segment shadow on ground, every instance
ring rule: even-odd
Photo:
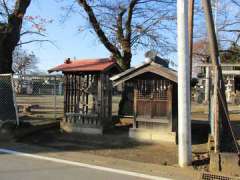
[[[240,121],[231,121],[231,127],[227,124],[223,130],[222,132],[222,136],[221,148],[222,152],[239,153],[238,150],[239,149],[240,151],[240,145],[239,147],[240,139]]]
[[[134,161],[141,162],[164,165],[172,165],[177,164],[178,160],[178,149],[177,145],[170,143],[164,143],[156,144],[152,143],[140,142],[134,140],[128,137],[128,132],[131,125],[124,125],[120,126],[114,126],[105,132],[104,135],[90,135],[82,134],[66,133],[60,130],[58,125],[50,128],[45,128],[18,138],[18,142],[25,144],[32,145],[36,145],[44,148],[37,148],[33,150],[32,149],[33,153],[37,153],[47,151],[51,152],[60,153],[69,151],[85,153],[88,153],[105,157],[110,157]],[[204,123],[200,121],[194,121],[192,124],[192,134],[194,167],[204,167],[208,164],[207,147],[208,135],[209,129],[208,124]],[[21,129],[28,129],[32,128],[32,125],[26,123]]]
[[[71,151],[87,153],[103,156],[123,159],[135,161],[142,162],[165,165],[172,165],[177,164],[177,150],[178,148],[175,144],[169,143],[154,144],[154,143],[139,142],[132,139],[128,137],[128,131],[131,126],[115,126],[104,133],[104,135],[91,135],[72,133],[71,134],[63,132],[57,128],[54,128],[32,134],[31,136],[26,136],[18,141],[27,144],[31,144],[51,148],[57,152]],[[192,135],[194,147],[193,155],[196,160],[195,166],[199,166],[206,165],[204,157],[207,150],[206,145],[208,134],[208,129],[205,124],[197,123],[192,124],[193,135]]]

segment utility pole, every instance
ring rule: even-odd
[[[218,31],[217,26],[217,22],[218,16],[217,18],[218,14],[218,0],[214,0],[213,5],[214,3],[214,12],[215,10],[214,15],[214,19],[215,27],[214,25],[216,36],[217,39],[218,37]]]
[[[211,84],[212,86],[211,79],[211,71],[212,69],[214,73],[214,66],[210,67],[211,66],[207,66],[206,69],[206,73],[205,90],[205,103],[208,103],[209,110],[208,119],[210,123],[211,130],[211,134],[214,138],[215,134],[215,124],[214,115],[216,115],[212,112],[215,112],[214,109],[216,107],[212,106],[216,97],[214,94],[212,98],[211,95]],[[214,13],[214,25],[216,36],[216,40],[217,38],[218,31],[217,28],[217,24],[218,6],[218,0],[211,0],[212,4],[211,2],[213,8],[215,12]],[[209,61],[206,62],[209,63]],[[220,58],[219,61],[220,63]],[[216,78],[215,81],[216,83]],[[216,94],[216,91],[215,92]]]
[[[214,86],[213,93],[213,103],[214,123],[214,138],[215,148],[215,152],[219,152],[220,140],[220,117],[218,93],[218,88],[220,87],[220,83],[219,79],[223,79],[222,78],[219,73],[221,73],[221,68],[219,62],[219,57],[217,40],[214,23],[212,12],[211,4],[210,0],[202,0],[203,7],[205,15],[207,27],[207,29],[209,41],[210,54],[214,71],[214,78],[213,82]],[[225,93],[224,90],[223,93]]]
[[[178,60],[179,64],[178,69],[178,131],[179,153],[178,151],[179,157],[179,165],[182,167],[192,164],[192,159],[191,136],[191,118],[190,111],[191,113],[190,106],[191,106],[190,101],[190,65],[189,46],[188,35],[189,37],[188,30],[188,0],[177,0],[177,19],[178,23],[177,27],[178,41]]]

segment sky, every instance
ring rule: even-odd
[[[80,24],[84,23],[79,14],[74,17],[69,18],[64,22],[62,22],[62,17],[66,12],[61,9],[62,5],[55,0],[34,0],[28,9],[27,15],[40,16],[47,19],[51,19],[54,21],[46,26],[46,32],[48,39],[52,41],[56,46],[56,47],[50,43],[46,42],[40,44],[38,43],[33,43],[25,45],[24,44],[22,48],[27,50],[29,52],[34,52],[39,59],[39,63],[38,65],[40,70],[45,71],[59,64],[63,63],[66,58],[74,58],[79,59],[90,58],[94,58],[109,57],[110,54],[101,43],[100,43],[95,35],[89,32],[85,31],[80,33],[78,30]],[[144,60],[144,51],[139,51],[133,57],[132,66],[142,63]]]
[[[38,57],[39,61],[39,69],[46,72],[49,69],[59,64],[63,63],[66,58],[86,59],[87,58],[99,58],[108,57],[111,55],[107,50],[99,41],[95,34],[93,34],[88,31],[78,32],[80,25],[84,25],[86,21],[80,15],[76,14],[68,18],[63,22],[62,19],[63,15],[66,15],[66,10],[63,10],[64,2],[69,4],[69,0],[33,0],[30,6],[27,11],[27,15],[40,16],[49,20],[53,20],[53,23],[47,24],[46,29],[47,38],[55,44],[55,46],[47,42],[39,44],[40,43],[33,43],[25,45],[21,48],[28,51],[28,52],[32,52]],[[140,50],[133,54],[132,65],[133,66],[140,64],[144,62],[144,54],[147,50]],[[197,20],[200,25],[195,25],[194,31],[199,33],[199,28],[201,28],[201,31],[205,29],[206,30],[203,13],[199,19],[199,16],[195,16],[195,23]],[[169,59],[177,64],[176,52],[167,56],[169,57],[163,57]],[[234,10],[228,8],[227,11],[231,12]],[[225,2],[225,0],[219,0],[219,2]],[[199,3],[200,1],[195,2]],[[231,15],[231,13],[227,14]]]

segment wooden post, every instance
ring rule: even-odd
[[[97,100],[97,110],[100,122],[97,123],[100,123],[102,126],[103,122],[101,121],[103,120],[102,116],[103,118],[102,109],[102,92],[103,88],[102,85],[103,75],[104,74],[100,73],[98,79],[98,85]]]
[[[68,117],[66,115],[67,112],[69,112],[69,98],[68,100],[69,94],[69,86],[68,81],[69,77],[68,79],[68,74],[64,74],[64,82],[65,80],[64,85],[64,117],[66,122],[68,121]]]
[[[64,116],[67,110],[67,76],[68,75],[64,74]]]
[[[169,123],[169,127],[171,131],[173,130],[172,125],[172,86],[173,85],[169,84],[167,92],[168,100],[168,109],[167,107],[168,111],[168,115]]]
[[[78,103],[78,113],[82,112],[81,111],[80,108],[81,110],[81,102],[80,104],[81,98],[81,85],[82,87],[81,82],[82,84],[81,80],[81,76],[82,75],[78,74],[78,101],[77,99]]]
[[[76,100],[77,94],[77,85],[76,74],[74,74],[73,78],[74,76],[74,82],[72,83],[74,83],[73,87],[74,95],[74,103],[73,110],[74,108],[73,112],[76,113],[77,111],[77,98]],[[75,116],[73,118],[75,124],[76,122],[78,118],[79,117]]]
[[[74,98],[73,100],[74,96],[74,76],[75,75],[71,74],[71,85],[70,89],[71,93],[71,112],[74,112]]]
[[[109,83],[108,90],[108,108],[107,106],[108,110],[108,117],[111,122],[112,118],[112,90],[113,88],[112,81],[110,81],[109,77],[108,80],[108,85]]]
[[[96,101],[95,94],[96,96],[95,91],[95,89],[92,91],[94,91],[93,98],[92,97],[93,102],[92,107],[92,112],[96,113]],[[91,80],[92,84],[90,85],[92,86],[95,88],[96,88],[98,87],[94,87],[95,86],[97,82],[96,83],[97,79],[95,73],[93,76],[92,74]]]
[[[86,114],[88,114],[89,102],[89,94],[88,90],[89,82],[89,74],[87,74],[86,85],[87,88],[86,93]]]
[[[54,76],[54,119],[57,120],[57,113],[56,115],[57,111],[56,113],[57,109],[56,107],[57,105],[57,98],[56,89],[56,85],[57,81],[56,80],[56,76]]]
[[[214,82],[213,97],[213,102],[214,120],[215,124],[214,128],[215,128],[214,132],[215,152],[219,152],[219,142],[220,144],[219,135],[219,122],[220,124],[219,117],[220,119],[219,112],[219,104],[218,99],[217,90],[219,86],[219,59],[218,48],[215,30],[213,18],[212,14],[211,3],[209,0],[203,0],[202,2],[206,20],[208,33],[210,52],[211,57],[213,66],[214,68],[214,79],[213,84]]]
[[[86,79],[85,75],[82,75],[82,96],[81,94],[82,100],[81,99],[82,103],[82,114],[85,114],[86,111],[85,110],[86,101],[85,98],[86,95],[85,90],[85,83]]]
[[[133,129],[136,129],[137,127],[136,121],[137,115],[137,90],[135,86],[134,87],[134,114],[133,125]]]
[[[79,74],[79,88],[78,86],[79,90],[79,101],[78,99],[79,105],[79,113],[82,114],[83,114],[83,109],[82,105],[83,97],[82,99],[83,94],[82,90],[83,86],[83,81],[84,83],[82,76],[82,74]],[[79,124],[83,124],[84,123],[83,116],[79,116]]]

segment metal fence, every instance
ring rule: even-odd
[[[63,117],[63,100],[64,102],[63,93],[64,89],[63,84],[63,77],[60,75],[14,75],[13,80],[14,88],[16,96],[16,102],[18,111],[19,119],[22,120],[28,120],[38,122],[43,122],[55,120],[58,120]]]
[[[0,123],[7,121],[16,120],[18,123],[18,118],[16,110],[15,94],[12,87],[13,87],[12,75],[10,74],[1,74],[0,77]]]

